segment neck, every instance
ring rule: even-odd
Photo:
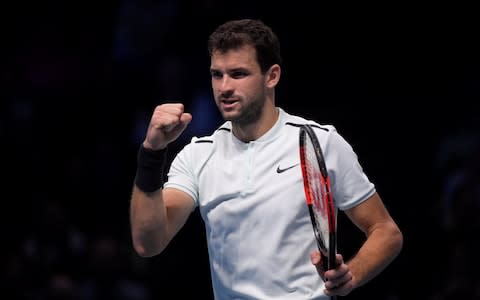
[[[244,125],[237,124],[233,123],[232,126],[233,134],[240,140],[246,143],[256,140],[262,136],[274,126],[279,116],[279,112],[277,108],[273,105],[265,106],[260,119],[253,123]]]

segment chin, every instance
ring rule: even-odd
[[[229,112],[221,111],[222,116],[224,120],[229,121],[235,120],[238,117],[236,113],[232,111]]]

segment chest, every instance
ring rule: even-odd
[[[304,207],[304,196],[297,139],[284,137],[269,143],[256,143],[234,144],[216,149],[198,174],[199,192],[199,207],[203,217],[207,222],[225,218],[243,218],[246,214],[250,217],[267,218],[274,218],[279,215],[294,214]]]

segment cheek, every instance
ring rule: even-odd
[[[212,88],[212,92],[213,90],[214,94],[218,94],[222,92],[224,89],[223,85],[222,87],[222,82],[218,80],[212,80],[212,85],[211,83]]]
[[[263,82],[251,82],[250,84],[246,85],[243,89],[243,90],[248,97],[251,98],[253,97],[256,98],[260,96],[261,97],[264,95],[265,87],[263,84]]]
[[[212,81],[211,89],[212,89],[213,96],[216,98],[219,93],[219,89],[217,84],[216,84]]]

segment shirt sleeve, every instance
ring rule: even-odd
[[[333,197],[336,205],[340,210],[345,210],[355,206],[366,200],[375,193],[375,186],[368,178],[358,160],[358,158],[352,147],[337,131],[333,126],[331,129],[326,140],[325,153],[326,163],[332,186]]]
[[[176,156],[173,161],[168,172],[168,181],[164,184],[164,188],[174,188],[182,191],[190,195],[193,199],[195,203],[195,207],[198,206],[198,186],[195,174],[194,173],[193,159],[193,154],[194,154],[191,143],[185,146]]]

